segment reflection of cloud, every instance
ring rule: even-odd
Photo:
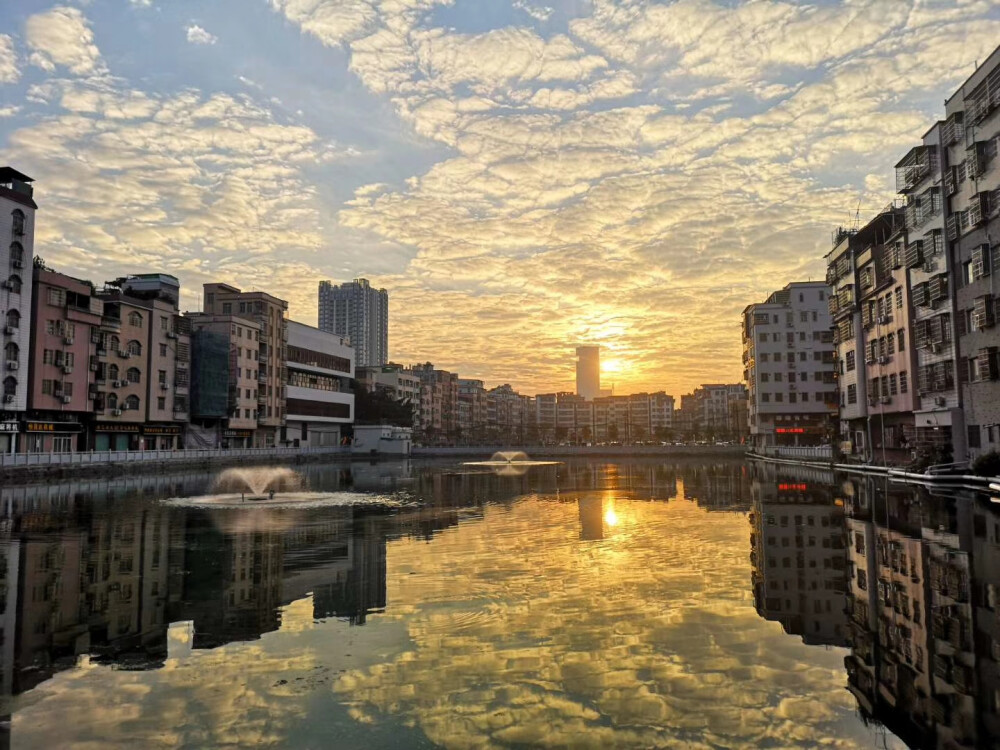
[[[382,712],[393,712],[415,722],[436,743],[453,748],[514,744],[555,746],[646,747],[689,741],[749,746],[771,742],[857,746],[866,739],[843,732],[853,709],[843,688],[842,651],[811,651],[756,615],[747,587],[750,576],[745,518],[711,516],[685,501],[666,505],[618,501],[617,509],[630,517],[626,534],[584,545],[576,542],[577,504],[522,503],[506,509],[488,508],[482,522],[442,534],[431,546],[406,540],[391,547],[386,618],[401,617],[407,628],[413,647],[387,663],[345,673],[334,688],[363,720],[376,721]]]

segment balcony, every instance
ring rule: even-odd
[[[932,146],[919,146],[911,149],[895,167],[897,192],[906,194],[912,191],[930,175],[937,165],[937,157],[936,148]]]

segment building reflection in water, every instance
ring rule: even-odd
[[[835,477],[796,468],[757,465],[753,466],[752,555],[755,603],[762,616],[780,621],[787,631],[800,634],[807,642],[846,645],[847,686],[865,720],[885,726],[912,747],[955,748],[993,747],[1000,737],[1000,512],[986,497],[969,492],[931,494],[922,488],[890,483],[883,478]]]

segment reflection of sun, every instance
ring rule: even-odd
[[[615,507],[609,507],[606,511],[604,517],[605,523],[610,527],[615,527],[619,522],[619,518],[614,508]]]

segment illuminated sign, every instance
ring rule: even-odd
[[[223,432],[223,437],[253,437],[253,430],[244,430],[228,429]]]
[[[795,491],[802,492],[807,491],[808,485],[804,483],[782,483],[778,485],[778,491]]]
[[[142,430],[144,435],[176,435],[180,434],[180,426],[148,425],[144,425]]]
[[[95,432],[100,433],[123,433],[138,434],[140,431],[140,425],[134,424],[115,424],[110,423],[106,424],[95,424]]]
[[[791,427],[789,428],[776,428],[776,432],[779,434],[803,434],[806,430],[803,428]]]
[[[39,433],[50,432],[54,433],[61,432],[79,432],[82,428],[81,424],[73,422],[69,423],[43,422],[39,421],[27,421],[25,424],[25,431],[29,433]]]
[[[18,422],[0,422],[0,433],[14,433],[18,432]]]

